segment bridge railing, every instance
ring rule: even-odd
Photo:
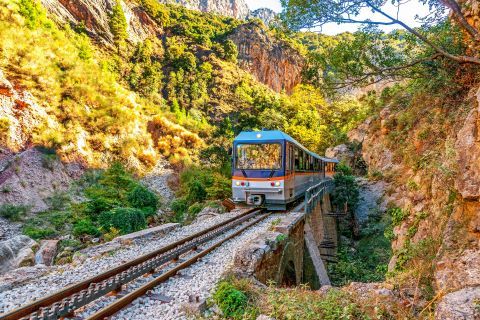
[[[327,180],[324,180],[313,186],[307,189],[305,193],[305,206],[304,210],[309,215],[318,204],[322,198],[324,194],[329,193],[333,190],[334,186],[334,182],[331,178]]]

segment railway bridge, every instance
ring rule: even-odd
[[[235,254],[235,271],[241,276],[254,277],[265,284],[272,280],[279,285],[289,286],[302,284],[307,284],[313,289],[317,289],[323,285],[331,285],[326,269],[326,264],[335,262],[336,252],[338,243],[337,220],[343,213],[333,212],[332,206],[330,202],[330,195],[333,188],[333,181],[329,179],[323,181],[307,190],[304,201],[286,215],[282,215],[273,222],[271,227],[268,231],[258,234],[254,240],[247,244]]]

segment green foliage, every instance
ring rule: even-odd
[[[53,195],[46,199],[46,201],[49,206],[51,210],[58,211],[63,210],[69,205],[71,200],[69,194],[65,192],[57,192],[53,194]]]
[[[87,235],[94,236],[98,236],[101,234],[98,228],[96,228],[92,221],[88,219],[82,219],[75,223],[73,227],[73,234],[78,237],[79,237]]]
[[[100,226],[105,230],[109,230],[112,228],[118,229],[121,234],[126,234],[130,233],[144,229],[147,225],[145,215],[143,211],[138,209],[130,208],[116,208],[112,210],[107,212],[103,212],[98,218]]]
[[[338,256],[338,263],[328,265],[329,276],[333,284],[337,286],[345,285],[352,281],[367,282],[376,282],[384,280],[387,272],[387,267],[392,254],[391,247],[391,240],[384,235],[386,229],[390,224],[389,217],[385,215],[375,214],[371,213],[366,222],[362,225],[360,234],[358,240],[349,239],[349,241],[344,241],[348,237],[342,237],[343,241],[340,241]]]
[[[396,226],[403,222],[406,217],[408,216],[408,212],[397,207],[394,207],[387,210],[387,216],[388,214],[391,218],[391,222],[393,226]]]
[[[36,240],[46,239],[51,237],[55,235],[56,231],[52,228],[48,227],[44,227],[25,226],[22,230],[23,234],[24,234],[33,239]]]
[[[224,45],[224,58],[228,61],[235,62],[236,64],[238,55],[238,50],[236,44],[231,40],[227,40]]]
[[[340,162],[340,163],[336,165],[336,172],[338,172],[340,174],[350,176],[353,174],[353,171],[349,166],[342,162]]]
[[[226,281],[221,281],[217,286],[215,293],[213,294],[213,298],[215,302],[223,313],[223,316],[230,319],[241,319],[247,307],[248,298],[244,293],[233,286],[230,282]]]
[[[320,295],[304,288],[298,288],[293,290],[287,289],[281,289],[269,288],[267,295],[268,305],[271,307],[267,314],[276,319],[303,319],[307,320],[322,319],[336,320],[337,319],[369,319],[365,313],[361,309],[359,305],[355,303],[350,295],[337,289],[331,289],[324,295]]]
[[[122,46],[127,38],[128,34],[127,33],[127,28],[128,26],[126,18],[121,5],[120,1],[116,1],[114,7],[113,5],[112,11],[109,17],[109,23],[110,29],[114,37],[114,41],[117,46],[118,47]]]
[[[178,193],[178,198],[171,205],[172,210],[175,212],[177,221],[183,221],[185,217],[183,215],[188,212],[190,218],[194,218],[199,211],[200,206],[208,200],[223,200],[231,195],[231,182],[228,177],[218,172],[214,169],[206,167],[190,166],[183,170],[180,176],[180,187]]]
[[[45,23],[46,19],[45,13],[39,2],[35,0],[19,0],[18,4],[19,8],[19,12],[26,20],[26,25],[32,29],[36,27],[40,24]]]
[[[44,211],[36,214],[25,221],[23,228],[23,233],[36,239],[49,238],[55,236],[65,235],[71,232],[72,225],[77,222],[77,217],[69,211]]]
[[[19,221],[26,217],[26,216],[29,212],[30,208],[29,206],[22,205],[2,204],[4,205],[0,205],[0,216],[4,218],[8,219],[12,221]]]
[[[132,207],[141,209],[147,217],[155,214],[159,206],[159,198],[152,192],[147,188],[141,185],[138,185],[132,189],[127,195],[127,201]]]
[[[334,180],[335,188],[332,194],[332,204],[339,210],[343,210],[346,204],[349,212],[353,212],[357,206],[359,201],[359,188],[354,176],[342,174],[341,172],[334,175]],[[349,170],[344,167],[345,172],[351,171],[351,169]]]

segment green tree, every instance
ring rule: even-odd
[[[238,52],[238,50],[236,44],[231,40],[227,40],[224,45],[224,55],[226,60],[229,61],[233,62],[237,62]]]
[[[124,44],[128,36],[127,29],[128,26],[126,18],[121,5],[120,1],[117,1],[113,7],[109,19],[109,23],[110,29],[113,35],[116,46],[120,49]]]
[[[337,89],[374,83],[385,79],[389,80],[429,78],[438,73],[438,69],[452,69],[452,64],[461,63],[480,64],[480,60],[475,53],[480,46],[480,32],[465,18],[464,13],[468,8],[466,3],[457,1],[421,0],[420,2],[429,6],[431,10],[427,16],[417,18],[423,21],[422,27],[414,28],[385,11],[387,1],[340,1],[324,0],[312,2],[297,0],[281,0],[285,8],[282,16],[285,26],[297,30],[304,28],[319,27],[331,22],[340,23],[360,24],[363,28],[352,36],[341,35],[338,42],[332,41],[328,43],[324,50],[316,50],[309,55],[309,65],[305,72],[307,79],[318,80],[328,88]],[[398,26],[400,29],[388,34],[381,31],[377,27],[385,25]],[[369,10],[373,13],[370,19],[362,20],[359,14],[365,10]],[[393,0],[392,4],[400,9],[407,3],[399,0]],[[476,48],[468,51],[467,48]]]

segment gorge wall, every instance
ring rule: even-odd
[[[285,42],[277,39],[269,35],[266,29],[254,22],[239,26],[229,38],[237,45],[239,53],[238,58],[241,67],[250,72],[261,82],[266,84],[274,90],[278,92],[285,91],[289,94],[295,86],[301,82],[302,78],[302,70],[306,60],[294,49]]]
[[[466,98],[466,104],[447,104],[443,109],[433,97],[428,97],[426,104],[421,102],[411,105],[409,110],[392,104],[383,109],[378,116],[371,118],[349,134],[350,141],[362,144],[361,152],[371,174],[391,183],[386,200],[390,206],[401,208],[397,215],[392,246],[394,255],[389,264],[391,275],[402,274],[393,281],[400,281],[401,291],[413,301],[423,295],[427,300],[436,298],[437,302],[436,319],[457,319],[463,313],[471,316],[475,311],[475,302],[480,296],[480,201],[480,90],[472,89]],[[400,139],[397,134],[405,127],[409,128]],[[434,290],[435,294],[427,294],[428,290]]]

